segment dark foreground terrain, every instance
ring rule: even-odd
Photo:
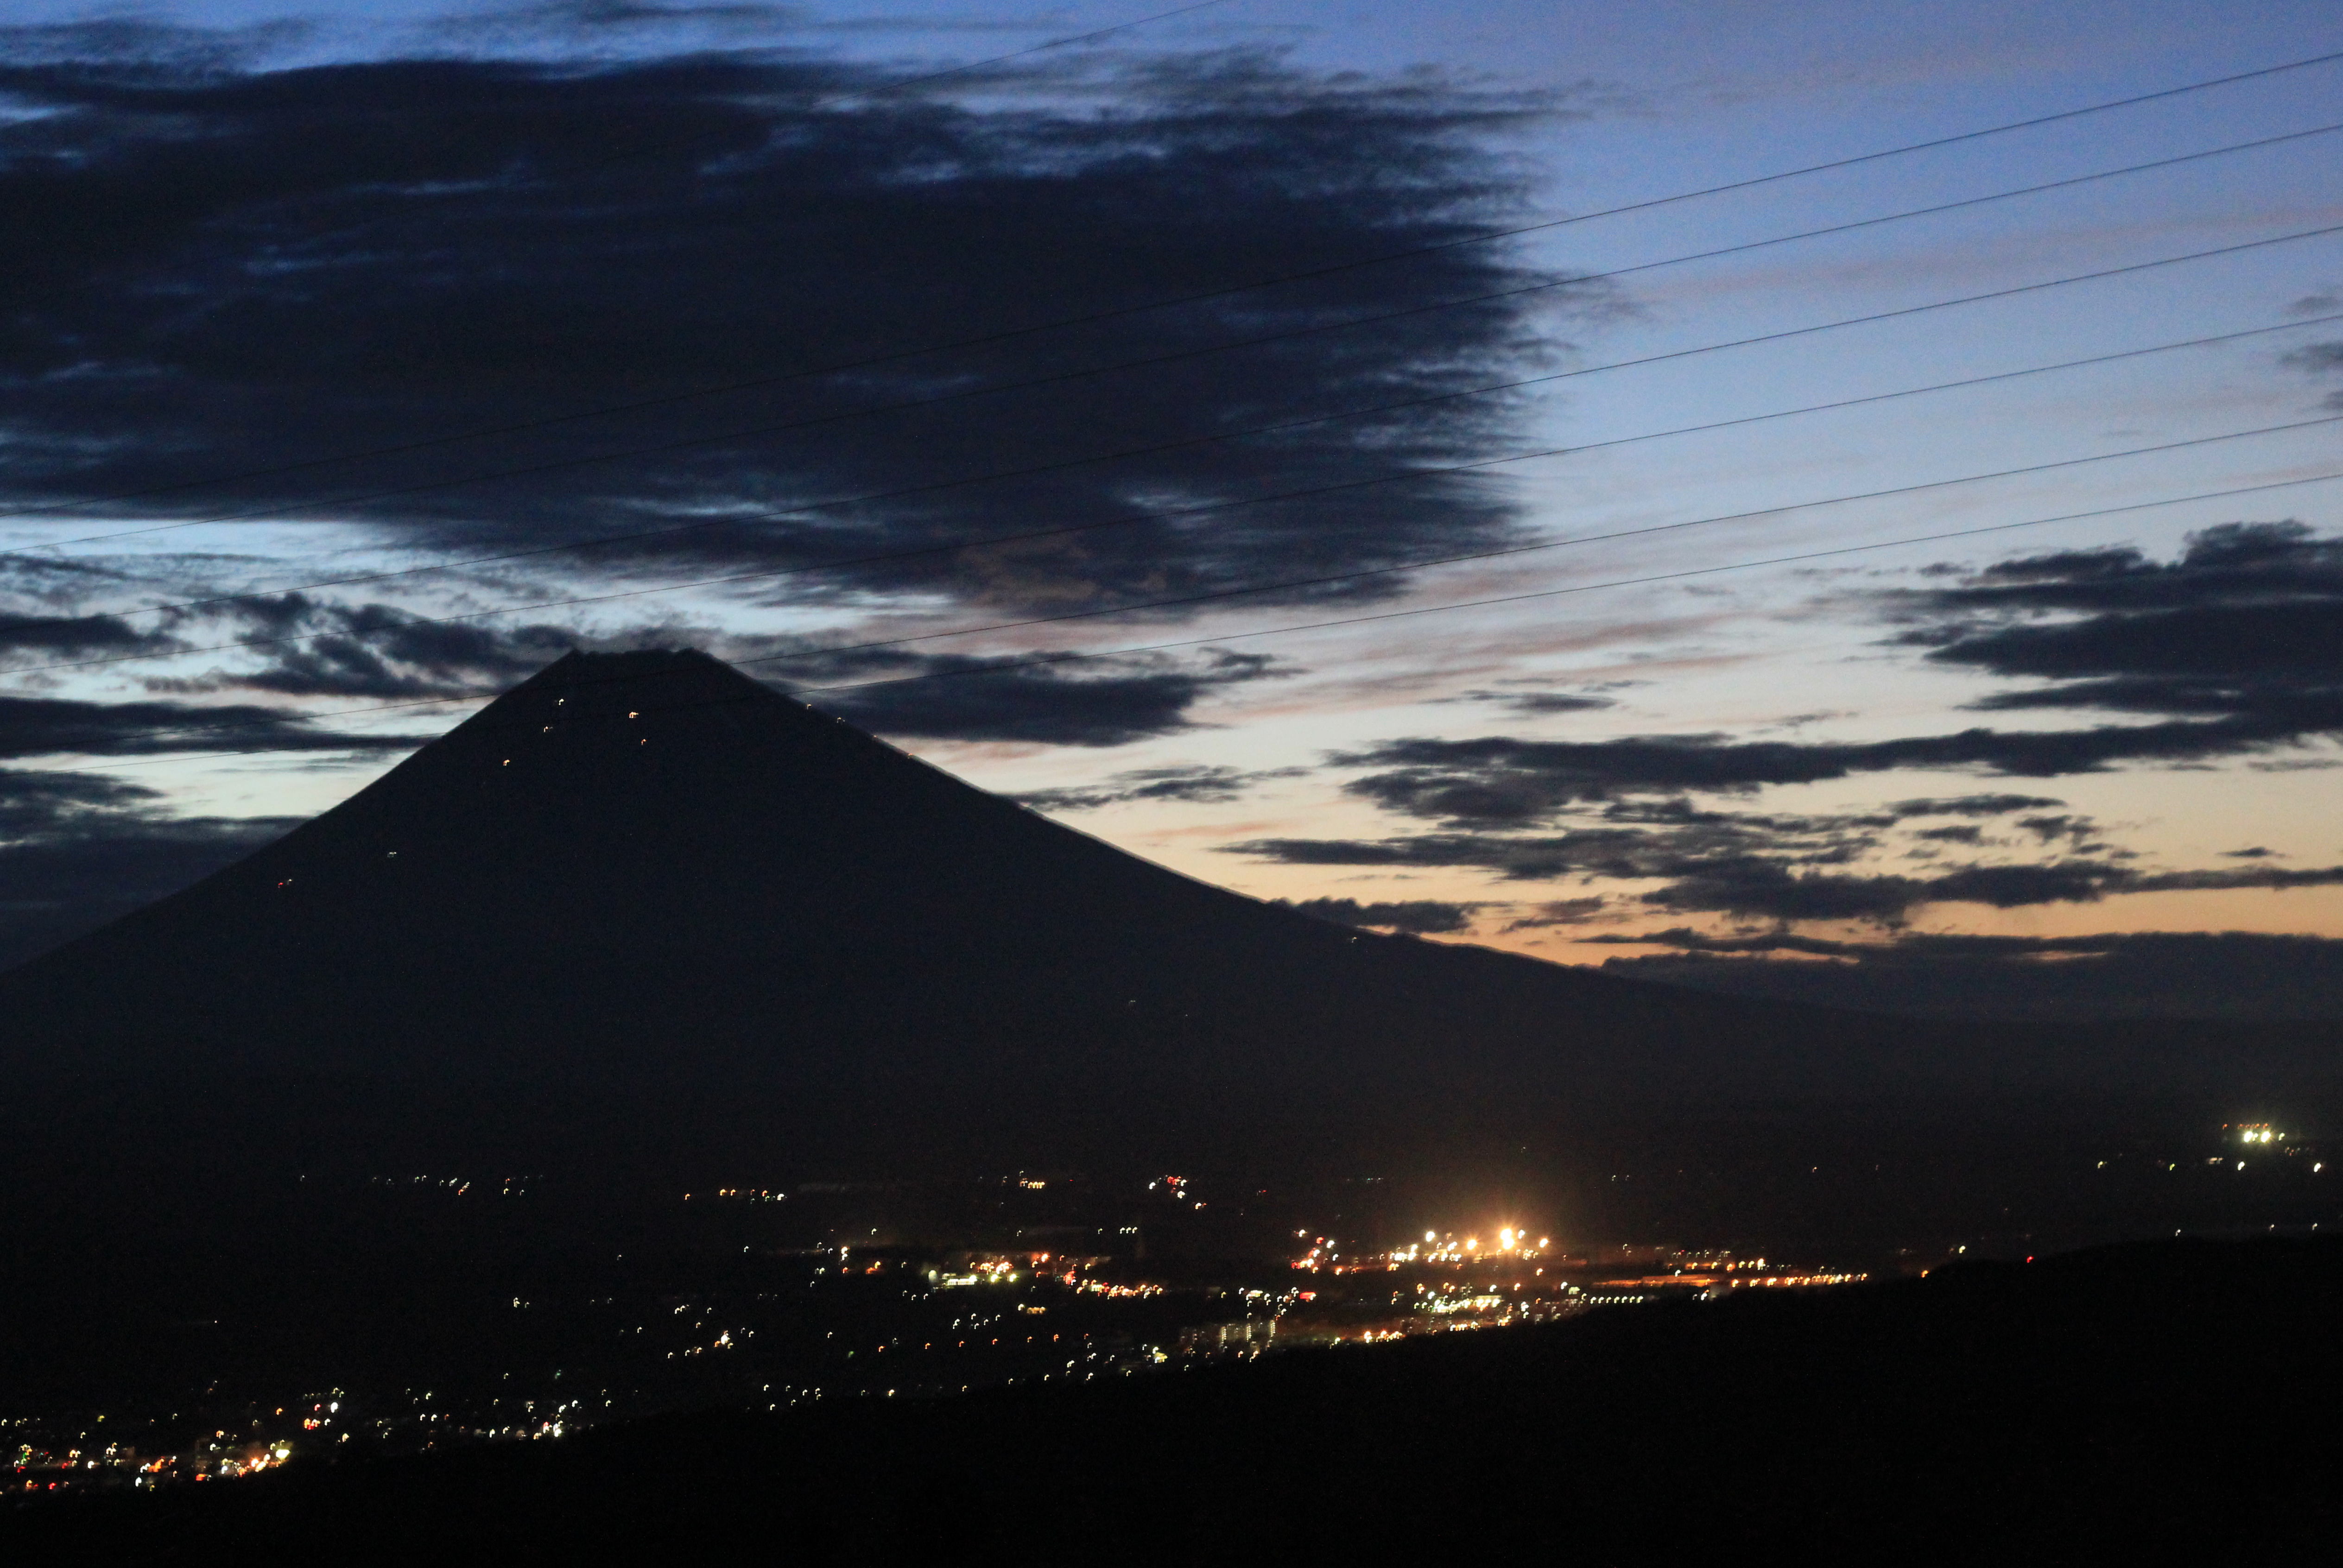
[[[2320,1561],[2343,1517],[2336,1396],[2343,1388],[2343,1241],[2140,1243],[2018,1263],[1962,1265],[1915,1280],[1829,1292],[1615,1308],[1571,1323],[1312,1352],[1086,1388],[914,1403],[861,1400],[809,1416],[674,1416],[551,1442],[287,1471],[256,1479],[22,1507],[0,1523],[0,1556],[24,1563],[493,1562],[1214,1563],[1262,1561],[1856,1561],[1996,1563]]]

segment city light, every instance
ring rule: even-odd
[[[1419,1336],[1546,1322],[1657,1301],[1717,1300],[1732,1290],[1813,1288],[1856,1283],[1862,1272],[1646,1244],[1560,1251],[1516,1218],[1459,1232],[1430,1227],[1391,1247],[1344,1231],[1339,1213],[1296,1227],[1276,1285],[1232,1261],[1227,1275],[1199,1279],[1185,1260],[1170,1273],[1150,1271],[1134,1225],[1073,1226],[1027,1206],[985,1246],[903,1243],[860,1215],[817,1246],[785,1247],[771,1227],[828,1195],[875,1189],[810,1181],[789,1192],[761,1185],[694,1186],[691,1211],[729,1206],[752,1242],[734,1255],[758,1276],[752,1288],[568,1299],[542,1284],[496,1300],[508,1319],[599,1315],[602,1344],[626,1347],[626,1384],[598,1367],[585,1388],[559,1369],[518,1363],[484,1387],[367,1391],[356,1398],[338,1389],[245,1403],[222,1392],[196,1436],[142,1437],[143,1454],[126,1442],[25,1442],[15,1467],[17,1484],[39,1491],[164,1486],[245,1477],[358,1440],[374,1452],[422,1452],[461,1443],[553,1441],[722,1388],[753,1392],[755,1407],[776,1412],[826,1399],[932,1398],[985,1388],[1129,1377],[1315,1346],[1375,1346]],[[409,1172],[376,1178],[370,1189],[450,1201],[464,1193],[522,1192],[542,1178],[473,1179]],[[1142,1201],[1191,1215],[1202,1205],[1188,1177],[1135,1178],[1112,1202]],[[1032,1203],[1012,1193],[1081,1191],[1085,1178],[1019,1174],[982,1178],[995,1202]],[[836,1323],[805,1349],[806,1311]],[[103,1431],[121,1432],[131,1412],[117,1412]]]

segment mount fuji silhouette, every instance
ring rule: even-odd
[[[2177,1154],[2077,1181],[2077,1151],[2174,1148],[2224,1121],[2283,1113],[2290,1129],[2343,1111],[2336,1031],[1933,1023],[1712,997],[1476,949],[1359,932],[1179,876],[970,786],[694,651],[568,656],[277,844],[0,979],[0,1384],[87,1404],[95,1389],[202,1385],[236,1363],[335,1384],[354,1346],[409,1344],[420,1369],[504,1342],[468,1313],[538,1289],[605,1297],[616,1269],[694,1291],[752,1263],[739,1243],[830,1236],[824,1202],[935,1239],[988,1222],[1004,1170],[1078,1173],[1046,1185],[1082,1226],[1124,1225],[1149,1173],[1197,1171],[1216,1196],[1162,1247],[1269,1246],[1282,1203],[1370,1228],[1403,1209],[1526,1204],[1594,1236],[1746,1238],[1820,1251],[2002,1229],[2086,1238],[2288,1218],[2244,1184],[2173,1196]],[[686,1192],[785,1186],[792,1201],[739,1236]],[[382,1193],[472,1190],[497,1199],[419,1209]]]
[[[1306,1216],[1371,1231],[1414,1206],[1530,1205],[1593,1237],[1763,1238],[1765,1248],[1887,1247],[1989,1227],[2086,1237],[2287,1217],[2246,1187],[2175,1220],[2167,1172],[2078,1181],[2076,1158],[2276,1106],[2295,1123],[2338,1095],[2332,1030],[2268,1040],[2209,1030],[1935,1024],[1707,996],[1494,952],[1356,931],[1177,875],[968,785],[699,652],[568,655],[345,801],[232,868],[0,977],[0,1385],[71,1409],[242,1377],[270,1387],[406,1386],[521,1365],[532,1302],[770,1287],[779,1247],[839,1237],[991,1235],[1005,1170],[1068,1171],[1046,1194],[1101,1250],[1119,1246],[1149,1172],[1198,1171],[1213,1204],[1145,1219],[1158,1252],[1279,1247]],[[742,1186],[789,1190],[781,1209],[682,1202],[685,1193]]]
[[[978,789],[693,650],[567,655],[343,803],[232,868],[0,978],[7,1064],[18,1082],[170,1086],[159,1115],[238,1097],[251,1108],[324,1095],[358,1138],[474,1137],[503,1148],[583,1105],[637,1141],[669,1136],[650,1121],[690,1104],[674,1139],[840,1148],[884,1135],[914,1146],[948,1130],[1051,1128],[1110,1148],[1171,1131],[1285,1125],[1305,1112],[1395,1121],[1598,1099],[1704,1096],[1874,1078],[1895,1054],[1885,1022],[1708,997],[1479,950],[1363,933],[1192,880]]]

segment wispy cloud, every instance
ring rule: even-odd
[[[1479,904],[1428,900],[1363,902],[1344,898],[1318,898],[1288,904],[1299,912],[1339,924],[1420,934],[1446,934],[1466,930]]]
[[[2247,932],[2120,932],[2063,937],[1987,936],[1909,932],[1886,940],[1853,941],[1781,931],[1726,935],[1674,929],[1582,935],[1580,942],[1670,949],[1660,954],[1608,960],[1611,973],[1702,989],[1893,1012],[2092,1019],[2140,1016],[2332,1020],[2343,983],[2343,940]]]
[[[1295,768],[1248,770],[1225,766],[1182,765],[1132,769],[1112,774],[1100,784],[1028,791],[1017,797],[1022,803],[1044,812],[1091,810],[1116,804],[1175,802],[1192,804],[1219,804],[1238,800],[1262,782],[1306,776],[1308,769]]]

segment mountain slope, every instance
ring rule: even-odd
[[[962,783],[694,651],[567,656],[335,809],[195,887],[0,978],[12,1068],[22,1076],[116,1076],[200,1062],[207,1074],[327,1075],[624,1090],[683,1086],[780,1096],[805,1117],[845,1108],[997,1112],[1020,1104],[1093,1112],[1139,1097],[1195,1109],[1475,1085],[1502,1096],[1596,1086],[1689,1090],[1789,1070],[1835,1072],[1833,1045],[1872,1056],[1874,1025],[1635,984],[1506,956],[1352,932],[1172,874]]]

